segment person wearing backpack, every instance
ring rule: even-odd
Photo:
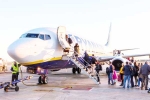
[[[94,55],[95,54],[92,54],[91,65],[92,69],[91,67],[91,73],[94,73],[94,70],[96,66],[95,65],[97,61]]]
[[[108,84],[110,84],[110,74],[109,67],[106,67],[106,73],[108,77]]]
[[[129,62],[129,64],[131,72],[131,87],[134,87],[134,83],[133,78],[135,74],[134,67],[132,64],[132,62]]]
[[[98,62],[97,60],[95,69],[96,71],[97,81],[100,85],[101,84],[100,80],[100,76],[99,72],[102,71],[102,67],[99,61]]]
[[[148,76],[150,72],[150,67],[148,63],[148,61],[146,61],[144,65],[140,68],[140,74],[142,74],[142,82],[141,89],[142,91],[144,86],[146,91],[147,89],[148,91]]]
[[[84,53],[83,60],[84,58],[84,66],[88,66],[87,65],[89,62],[89,56],[86,50]]]
[[[137,86],[138,82],[138,74],[139,68],[136,61],[135,63],[134,61],[134,65],[133,69],[134,73],[135,84],[134,84],[136,88],[138,85]]]
[[[126,82],[127,80],[127,88],[131,88],[129,86],[130,82],[131,72],[131,65],[130,67],[129,62],[126,62],[126,64],[123,68],[124,74],[124,79],[123,88],[125,88],[126,86]]]
[[[109,66],[110,64],[109,71],[110,74],[109,75],[111,83],[111,85],[114,85],[113,79],[113,75],[114,65],[113,67],[111,60],[110,62]]]

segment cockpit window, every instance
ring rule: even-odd
[[[39,36],[40,39],[44,40],[44,36],[45,35],[41,34]]]
[[[39,34],[33,33],[29,33],[25,36],[27,37],[32,38],[38,38]]]
[[[23,34],[19,37],[21,38],[25,38],[27,34],[27,33]]]
[[[50,35],[45,35],[45,40],[47,40],[51,39]]]

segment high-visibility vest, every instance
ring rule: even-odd
[[[17,66],[14,66],[13,64],[12,69],[13,69],[12,73],[15,74],[19,72],[19,68],[17,63]]]
[[[119,71],[120,74],[124,74],[123,67],[123,65],[120,69],[120,73]]]

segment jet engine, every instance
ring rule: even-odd
[[[116,71],[119,71],[122,65],[123,62],[125,65],[125,62],[130,61],[126,59],[119,56],[117,57],[116,57],[113,59],[111,61],[114,66]]]

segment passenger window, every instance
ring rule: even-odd
[[[51,39],[50,35],[45,35],[45,40],[47,40]]]
[[[40,34],[39,38],[43,40],[44,40],[44,35],[42,34]]]

